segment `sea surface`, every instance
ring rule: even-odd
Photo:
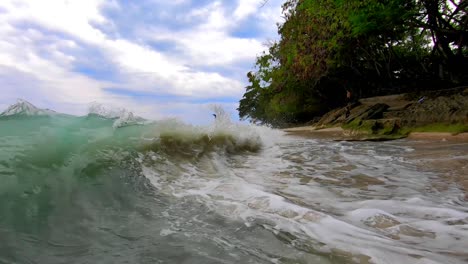
[[[79,117],[63,115],[17,115],[0,117],[0,263],[302,263],[468,263],[468,143],[444,141],[339,142],[331,139],[293,136],[271,128],[232,123],[220,117],[208,126],[193,126],[174,120],[147,122],[124,122],[95,114]]]

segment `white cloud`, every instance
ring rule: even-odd
[[[105,88],[117,87],[128,90],[202,98],[231,97],[241,97],[243,90],[243,80],[232,79],[216,68],[239,68],[232,66],[240,63],[253,62],[256,55],[264,49],[262,45],[263,39],[234,37],[230,32],[249,17],[255,16],[267,25],[277,12],[277,7],[269,7],[258,10],[261,1],[238,0],[235,10],[229,10],[223,1],[217,1],[184,14],[174,15],[183,18],[182,22],[194,22],[193,26],[188,24],[182,29],[169,29],[163,24],[152,25],[143,30],[135,28],[133,38],[124,38],[115,18],[104,14],[103,9],[119,12],[127,12],[120,1],[91,0],[81,1],[57,0],[2,0],[0,4],[2,11],[0,18],[0,77],[4,78],[1,90],[13,95],[0,98],[0,106],[5,105],[5,101],[14,97],[39,98],[45,103],[60,107],[59,111],[78,113],[90,101],[99,101],[108,104],[138,109],[147,116],[163,117],[158,111],[171,108],[169,102],[163,107],[149,104],[127,94],[114,95]],[[119,82],[104,78],[96,79],[85,72],[76,72],[77,63],[88,60],[85,55],[99,53],[103,58],[89,58],[96,64],[95,69],[110,65],[114,75],[118,75]],[[187,7],[193,3],[189,0],[162,1],[157,0],[141,0],[158,6]],[[146,45],[147,41],[167,41],[176,45],[169,52]],[[105,34],[108,29],[117,33],[112,37]],[[211,67],[209,71],[199,70],[206,66]]]
[[[230,37],[226,32],[213,30],[211,31],[203,28],[200,28],[189,31],[182,31],[177,34],[161,31],[147,31],[148,38],[158,41],[169,41],[175,43],[179,52],[183,54],[182,60],[187,64],[194,66],[222,66],[235,63],[248,61],[252,63],[256,55],[260,53],[264,48],[261,41],[254,39]]]
[[[107,48],[106,51],[108,51],[111,58],[123,68],[127,68],[131,71],[144,72],[151,72],[160,75],[165,75],[167,76],[177,74],[188,70],[188,68],[180,64],[170,60],[161,53],[150,49],[146,47],[135,44],[125,40],[109,40],[102,44],[102,46]]]
[[[241,20],[254,13],[259,9],[261,5],[261,1],[243,0],[239,0],[238,5],[234,12],[234,18],[237,20]]]
[[[0,42],[0,65],[35,77],[38,82],[48,83],[46,85],[42,85],[38,88],[44,92],[44,95],[55,98],[60,101],[69,101],[72,97],[74,101],[80,102],[89,101],[89,97],[94,98],[102,96],[101,89],[106,85],[88,77],[74,73],[68,70],[74,58],[72,56],[65,54],[59,50],[59,46],[73,46],[73,42],[59,40],[40,46],[36,46],[37,42],[43,41],[45,38],[42,33],[32,30],[27,30],[21,34],[13,34],[16,32],[5,31],[1,27],[0,32],[1,39]],[[41,57],[40,53],[49,55],[48,59]],[[5,86],[1,89],[8,89]],[[79,92],[75,91],[79,87]]]
[[[143,31],[147,38],[157,41],[169,41],[175,43],[178,47],[178,51],[183,52],[186,60],[185,63],[196,66],[202,65],[219,66],[245,61],[249,61],[253,62],[257,54],[264,50],[263,39],[245,38],[230,36],[230,31],[238,25],[243,19],[257,11],[261,14],[268,9],[260,9],[260,1],[240,0],[234,14],[218,1],[198,9],[194,10],[187,16],[201,18],[202,22],[194,27],[187,30],[182,30],[178,32],[169,31],[158,27],[151,30]]]
[[[102,0],[70,1],[64,0],[43,0],[39,1],[11,0],[3,0],[1,4],[8,12],[4,17],[10,21],[19,22],[34,22],[52,30],[59,30],[68,33],[88,42],[94,43],[102,41],[105,37],[101,32],[93,27],[90,23],[98,23],[102,24],[107,22],[107,19],[100,14],[100,7],[106,2]]]

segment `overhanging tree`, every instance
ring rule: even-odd
[[[256,63],[256,71],[250,75],[256,78],[248,78],[251,83],[239,107],[241,117],[245,118],[254,117],[268,123],[289,122],[303,122],[332,108],[344,103],[344,89],[352,89],[361,96],[365,96],[404,91],[433,84],[444,85],[462,84],[466,82],[467,42],[466,30],[467,26],[466,1],[409,0],[288,0],[283,5],[284,24],[279,25],[280,40],[269,47],[269,52],[258,57]]]

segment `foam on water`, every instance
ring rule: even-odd
[[[259,225],[280,237],[287,233],[292,246],[303,249],[306,244],[309,249],[321,254],[330,254],[359,263],[366,261],[373,263],[461,263],[465,245],[461,242],[468,238],[466,227],[468,215],[461,207],[445,208],[435,203],[427,188],[433,173],[421,173],[415,163],[403,155],[414,151],[413,147],[387,144],[381,144],[377,149],[374,144],[335,143],[288,138],[276,131],[270,129],[254,127],[262,141],[270,141],[258,155],[226,158],[215,153],[210,156],[210,173],[202,169],[186,169],[184,174],[171,185],[171,193],[178,197],[194,197],[223,216],[243,221],[247,227]],[[466,223],[461,225],[447,225],[447,221],[455,221]]]
[[[44,263],[65,262],[110,262],[155,263],[160,262],[227,263],[463,263],[467,260],[468,220],[467,201],[461,196],[465,191],[457,175],[463,170],[468,156],[466,145],[430,150],[445,156],[444,163],[450,163],[453,170],[441,170],[439,160],[420,151],[420,147],[404,141],[385,143],[353,142],[332,142],[327,140],[292,137],[271,128],[231,122],[221,108],[212,109],[218,115],[211,126],[194,126],[175,120],[140,122],[127,110],[107,110],[102,106],[95,106],[86,117],[57,116],[17,118],[13,115],[0,120],[0,175],[3,183],[0,187],[0,257],[5,256],[5,262],[25,262],[32,258]]]
[[[136,116],[131,112],[126,109],[108,106],[95,102],[90,104],[88,111],[88,115],[94,115],[105,118],[110,119],[114,119],[113,127],[116,128],[127,126],[136,125],[141,125],[149,123],[149,121],[143,118]]]

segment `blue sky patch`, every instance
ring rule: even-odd
[[[246,73],[252,70],[257,55],[268,48],[261,44],[278,37],[274,25],[281,20],[280,7],[283,0],[271,0],[261,8],[262,0],[243,1],[183,0],[162,1],[158,0],[124,0],[108,1],[92,0],[80,1],[58,0],[53,3],[24,0],[1,0],[0,5],[3,27],[0,27],[0,66],[11,74],[3,74],[2,89],[8,95],[0,97],[0,105],[12,105],[12,98],[21,97],[46,106],[60,112],[79,115],[85,113],[90,102],[103,102],[131,109],[147,118],[162,118],[175,115],[188,117],[187,122],[197,123],[197,114],[204,123],[207,119],[206,110],[192,111],[210,104],[219,104],[233,113],[247,83]]]

